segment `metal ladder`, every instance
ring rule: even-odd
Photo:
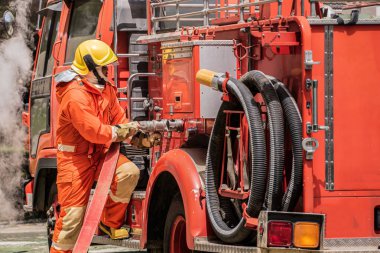
[[[149,97],[142,97],[133,98],[132,94],[133,90],[133,82],[136,78],[141,77],[153,76],[157,74],[153,73],[140,73],[136,68],[136,74],[131,72],[131,66],[135,63],[129,59],[130,65],[130,73],[133,74],[129,77],[126,88],[120,88],[119,85],[118,78],[119,70],[118,66],[114,66],[114,81],[119,93],[126,93],[127,98],[119,98],[119,101],[128,101],[128,118],[133,121],[132,114],[132,109],[133,103],[144,103]],[[114,0],[113,13],[114,38],[114,51],[118,58],[122,58],[137,59],[135,58],[147,57],[147,54],[144,52],[130,53],[124,54],[118,53],[118,31],[117,16],[118,0]],[[131,37],[134,35],[131,33]]]

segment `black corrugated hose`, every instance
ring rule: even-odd
[[[225,242],[230,243],[237,243],[246,239],[254,232],[245,228],[245,218],[239,217],[239,221],[232,225],[221,216],[224,213],[222,209],[228,199],[219,196],[218,192],[220,181],[220,171],[224,144],[226,117],[224,110],[235,110],[242,107],[247,118],[249,130],[249,142],[251,153],[250,165],[251,171],[251,180],[250,195],[248,201],[247,213],[252,217],[257,217],[262,209],[265,197],[267,176],[266,171],[267,165],[265,136],[259,108],[250,91],[246,86],[236,79],[231,78],[227,83],[227,91],[234,96],[238,102],[238,105],[231,102],[224,102],[219,110],[211,136],[207,153],[206,164],[206,194],[207,210],[213,230],[218,237]]]
[[[284,147],[284,125],[283,112],[280,101],[278,97],[271,81],[264,73],[254,70],[247,73],[241,77],[240,81],[246,85],[250,89],[253,94],[260,92],[263,98],[267,108],[270,145],[269,170],[265,206],[267,210],[281,210],[281,203],[283,195],[283,175],[285,154]]]
[[[278,96],[281,102],[284,112],[285,117],[286,125],[290,133],[291,142],[292,146],[292,168],[290,177],[286,191],[282,199],[282,211],[293,211],[302,193],[303,183],[303,160],[302,137],[302,118],[295,100],[290,93],[283,83],[272,77],[268,76],[271,80],[276,90]]]

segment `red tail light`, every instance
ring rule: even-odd
[[[291,222],[281,221],[272,221],[268,223],[268,241],[267,239],[268,246],[283,247],[290,247],[292,243],[292,224]]]

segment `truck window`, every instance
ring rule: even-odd
[[[38,56],[36,70],[36,75],[32,83],[31,91],[30,114],[30,154],[33,159],[36,155],[40,135],[50,131],[50,95],[52,77],[51,77],[54,64],[54,59],[52,55],[52,51],[56,38],[58,30],[60,17],[61,13],[58,11],[49,11],[45,19],[40,45],[39,55]]]
[[[42,34],[40,45],[40,49],[39,52],[37,65],[36,70],[36,78],[41,77],[43,76],[44,72],[44,68],[46,56],[48,36],[49,29],[51,25],[52,17],[52,13],[48,13],[50,14],[45,18],[45,21]]]
[[[59,22],[61,14],[61,12],[54,12],[54,17],[52,29],[52,34],[51,39],[49,45],[49,53],[47,59],[45,73],[45,75],[48,74],[52,73],[53,68],[54,64],[54,59],[52,54],[53,46],[55,42],[57,35],[59,27]]]
[[[47,75],[51,75],[54,62],[52,55],[53,44],[54,44],[56,38],[59,25],[60,16],[60,12],[50,11],[46,17],[43,29],[38,58],[36,70],[36,78],[43,77]]]
[[[72,12],[69,27],[67,47],[66,52],[65,63],[69,64],[73,61],[74,57],[75,51],[78,45],[85,40],[94,39],[96,35],[96,31],[100,10],[102,6],[102,0],[77,0],[73,4]]]
[[[31,95],[30,120],[30,153],[31,157],[35,158],[37,151],[38,144],[40,135],[44,133],[48,133],[50,130],[50,106],[51,78],[50,76],[46,78],[41,78],[32,82]]]

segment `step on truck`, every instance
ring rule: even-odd
[[[41,0],[37,34],[39,38],[29,95],[28,109],[23,114],[23,122],[29,129],[29,177],[25,184],[25,211],[47,213],[47,235],[50,240],[59,209],[56,186],[56,134],[58,105],[55,94],[55,75],[71,67],[76,47],[83,41],[96,38],[109,44],[119,56],[119,65],[110,68],[110,78],[118,88],[120,102],[125,108],[130,120],[138,121],[151,131],[160,131],[164,136],[162,145],[149,149],[136,149],[123,143],[120,150],[141,169],[141,177],[128,209],[125,224],[131,231],[132,237],[123,241],[95,235],[92,243],[115,245],[154,252],[315,252],[373,252],[380,246],[380,147],[378,143],[380,136],[380,54],[378,44],[380,40],[380,5],[375,2],[292,0],[101,0]]]

